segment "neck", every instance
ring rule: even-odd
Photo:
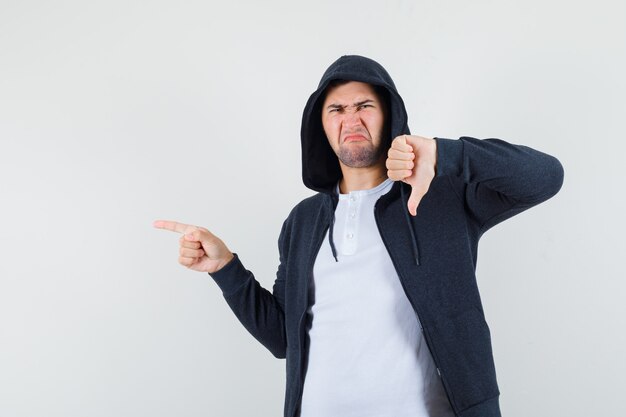
[[[340,181],[339,184],[340,193],[345,194],[353,191],[370,189],[377,186],[387,179],[387,170],[384,164],[377,164],[373,166],[360,168],[354,168],[346,166],[340,163],[341,169],[343,176]]]

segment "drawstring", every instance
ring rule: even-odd
[[[331,194],[331,217],[329,231],[329,241],[331,248],[332,253],[334,258],[336,262],[338,262],[337,253],[334,243],[333,237],[333,233],[335,218],[335,209],[334,204],[335,196]]]
[[[419,260],[419,254],[416,237],[412,222],[409,216],[408,207],[404,197],[405,193],[404,189],[403,184],[400,184],[401,196],[401,201],[403,206],[403,210],[405,215],[406,222],[411,235],[411,239],[413,254],[415,261],[418,266],[420,265]]]
[[[335,215],[333,211],[331,218],[331,220],[329,232],[329,241],[331,248],[332,253],[334,258],[337,263],[338,261],[337,254],[333,239],[333,227],[334,225]]]
[[[403,184],[400,184],[401,198],[401,205],[402,203],[406,222],[411,236],[412,250],[417,267],[420,265],[419,258],[419,252],[417,244],[417,240],[412,221],[409,216],[408,207],[405,201],[405,193]],[[335,218],[335,205],[333,204],[337,198],[335,195],[331,195],[330,203],[331,205],[331,215],[328,238],[329,236],[329,243],[331,247],[332,254],[336,262],[338,262],[337,253],[333,238],[333,234]]]

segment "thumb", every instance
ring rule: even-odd
[[[416,211],[419,204],[424,194],[425,193],[420,192],[417,187],[412,187],[412,190],[407,203],[409,212],[412,216],[416,216]]]
[[[421,201],[428,191],[432,180],[435,174],[431,170],[418,167],[411,177],[409,177],[403,181],[411,186],[411,193],[408,199],[407,206],[411,215],[416,216],[417,212],[417,208]]]
[[[200,242],[203,247],[211,243],[215,236],[207,230],[197,229],[192,231],[185,234],[184,236],[185,240],[190,241]]]

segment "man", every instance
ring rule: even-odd
[[[555,195],[561,187],[564,172],[558,160],[543,153],[496,139],[482,140],[466,137],[456,140],[410,136],[405,107],[389,75],[381,65],[361,56],[343,56],[330,66],[304,109],[301,134],[304,184],[318,193],[298,203],[284,222],[279,239],[280,262],[272,293],[262,288],[235,253],[205,228],[158,220],[154,226],[182,233],[179,263],[195,270],[208,272],[219,285],[228,304],[249,332],[277,357],[287,359],[285,417],[378,416],[409,417],[500,417],[497,385],[488,326],[485,321],[475,277],[478,239],[490,227]]]

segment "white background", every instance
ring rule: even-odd
[[[565,167],[565,185],[555,198],[500,225],[482,238],[479,260],[479,283],[493,340],[503,414],[509,417],[544,416],[578,417],[624,415],[626,325],[624,248],[626,202],[623,170],[626,80],[626,7],[624,1],[425,1],[246,1],[0,1],[0,417],[149,416],[281,416],[284,391],[284,365],[244,331],[208,275],[189,271],[177,264],[178,235],[151,228],[152,220],[166,218],[205,226],[222,238],[267,289],[272,286],[278,261],[276,241],[282,222],[294,204],[312,193],[301,184],[299,132],[302,108],[327,66],[342,54],[362,54],[378,60],[390,72],[407,105],[412,132],[423,136],[497,138],[534,147],[558,157]]]

